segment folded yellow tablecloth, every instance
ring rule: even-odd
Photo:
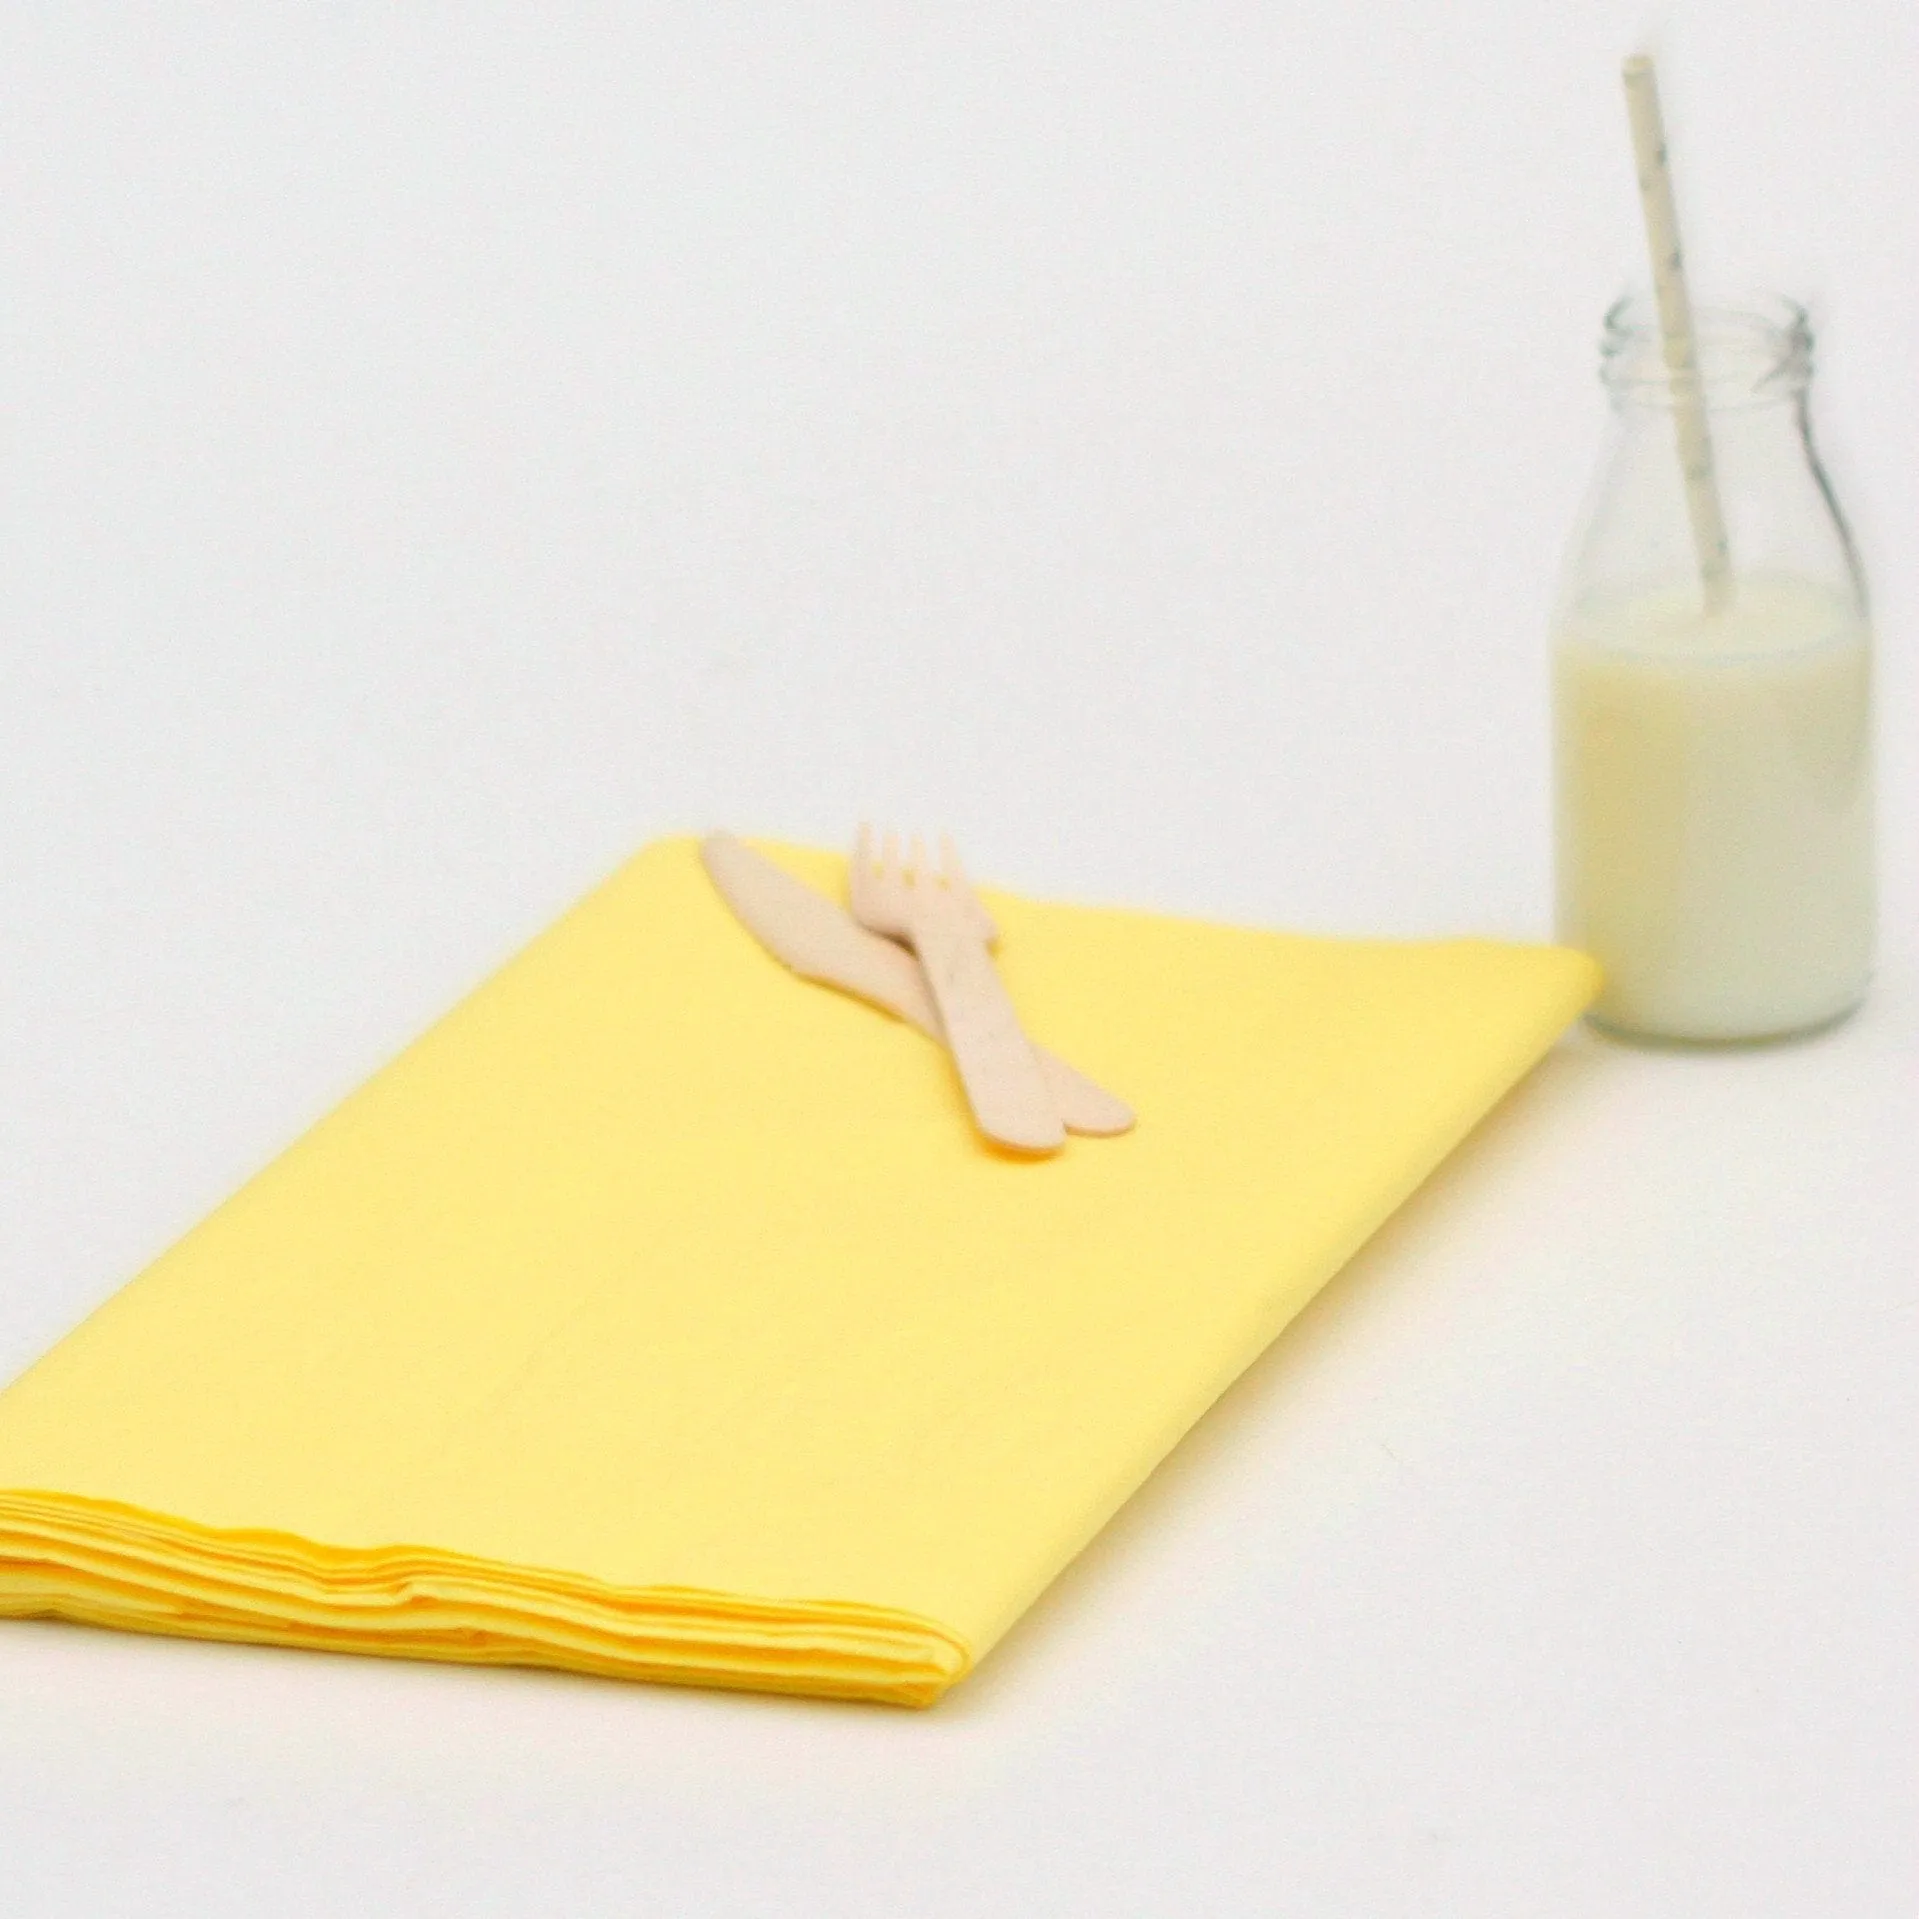
[[[946,1058],[907,1027],[788,975],[728,916],[685,840],[645,849],[0,1395],[0,1613],[398,1656],[550,1665],[626,1677],[930,1703],[986,1652],[1234,1378],[1592,999],[1597,969],[1575,953],[1484,942],[1382,943],[1296,937],[992,896],[1009,984],[1037,1035],[1137,1105],[1137,1131],[1024,1163],[977,1144]],[[841,894],[844,868],[830,856],[768,848],[802,879]]]

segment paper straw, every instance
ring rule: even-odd
[[[1677,442],[1707,611],[1715,611],[1726,603],[1731,589],[1728,543],[1716,477],[1653,62],[1647,55],[1626,59],[1623,74],[1666,365],[1672,385]]]

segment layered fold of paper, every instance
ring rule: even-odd
[[[53,1615],[87,1623],[180,1636],[475,1663],[547,1666],[621,1678],[871,1699],[912,1706],[931,1704],[971,1663],[964,1644],[930,1620],[847,1602],[784,1603],[676,1588],[618,1590],[581,1577],[474,1560],[428,1548],[340,1550],[288,1535],[214,1532],[159,1515],[59,1494],[0,1495],[0,1616]]]
[[[51,1615],[134,1630],[928,1704],[984,1654],[1221,1392],[1591,1000],[1597,970],[1577,954],[1483,942],[1415,944],[1305,939],[994,897],[1009,984],[1037,1034],[1139,1108],[1137,1132],[1027,1163],[979,1145],[944,1057],[912,1030],[783,973],[718,905],[687,841],[640,854],[0,1395],[0,1614]],[[838,892],[838,862],[789,849],[777,855],[805,880]]]

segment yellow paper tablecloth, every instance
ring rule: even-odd
[[[1137,1132],[1022,1163],[976,1143],[945,1057],[905,1026],[788,975],[727,915],[685,840],[642,852],[0,1395],[0,1611],[170,1633],[465,1661],[546,1664],[618,1676],[929,1703],[985,1653],[1237,1375],[1593,997],[1597,968],[1574,953],[1480,942],[1370,943],[1294,937],[992,896],[1008,980],[1035,1033],[1138,1106]],[[787,850],[789,869],[839,894],[840,862]]]

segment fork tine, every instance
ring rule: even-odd
[[[881,879],[889,883],[896,883],[901,876],[901,865],[898,833],[888,829],[883,836],[880,870]]]
[[[983,916],[983,910],[961,865],[955,843],[949,835],[942,835],[940,842],[944,882],[953,895],[978,916]]]
[[[979,898],[963,869],[954,843],[950,836],[941,835],[941,846],[944,883],[955,900],[964,908],[980,934],[990,945],[997,940],[998,930],[993,918]]]

